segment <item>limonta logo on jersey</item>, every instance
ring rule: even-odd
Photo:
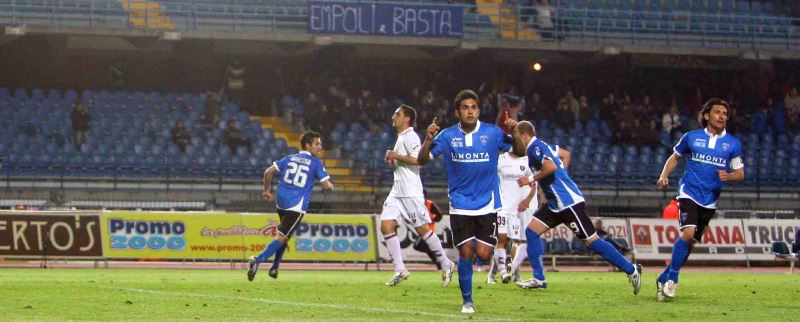
[[[179,250],[184,248],[186,244],[185,236],[186,226],[183,221],[153,221],[137,220],[115,219],[109,219],[109,231],[111,248],[117,250],[122,250],[126,249],[137,250],[147,249],[152,250]]]
[[[713,156],[702,153],[696,152],[692,152],[691,159],[694,161],[712,165],[721,167],[725,167],[727,164],[727,158]]]
[[[490,159],[489,153],[487,152],[460,153],[452,152],[451,157],[452,161],[457,162],[488,162]]]
[[[295,249],[299,252],[334,252],[341,253],[350,252],[363,253],[369,250],[369,245],[370,231],[366,224],[358,224],[338,223],[334,224],[322,223],[300,223],[296,231],[297,240]]]
[[[294,156],[290,158],[291,163],[292,162],[301,163],[301,164],[310,165],[312,160],[304,158],[295,156]]]

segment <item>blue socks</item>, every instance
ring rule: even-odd
[[[680,268],[684,265],[689,256],[689,249],[690,245],[682,238],[678,238],[675,243],[673,247],[671,259],[670,263],[665,270],[659,277],[659,282],[664,283],[668,280],[673,280],[677,285],[679,274]]]
[[[284,254],[287,247],[284,245],[276,253],[271,266],[270,270],[277,270],[279,267],[280,263],[282,260]]]
[[[634,265],[629,261],[612,245],[606,241],[601,239],[598,239],[590,244],[589,248],[603,257],[603,259],[612,264],[629,275],[634,273],[635,269]]]
[[[466,259],[460,258],[458,264],[458,273],[459,285],[461,290],[462,296],[464,303],[469,303],[473,302],[472,297],[472,279],[473,271],[472,264],[472,259]]]
[[[278,239],[276,239],[269,243],[266,248],[256,259],[257,263],[261,263],[265,261],[270,257],[276,253],[281,247],[282,249],[282,245]]]
[[[543,281],[545,280],[544,273],[542,258],[544,252],[544,248],[540,238],[540,235],[529,228],[525,228],[525,232],[527,240],[527,251],[528,257],[530,264],[533,269],[533,277],[539,280]]]

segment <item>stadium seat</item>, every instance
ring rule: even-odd
[[[549,249],[551,254],[569,254],[570,251],[569,244],[566,239],[562,238],[554,238],[550,243]]]

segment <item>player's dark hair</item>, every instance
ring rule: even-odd
[[[416,114],[417,116],[416,110],[412,107],[408,105],[403,104],[398,107],[403,111],[403,113],[404,117],[408,117],[410,118],[410,122],[409,124],[410,126],[414,126],[416,121]]]
[[[321,137],[320,133],[313,131],[306,131],[301,135],[300,139],[301,149],[305,149],[306,145],[312,145],[315,138],[321,138]]]
[[[703,117],[707,114],[710,114],[713,106],[718,105],[725,107],[726,111],[730,112],[730,108],[728,103],[724,100],[719,98],[711,98],[704,104],[702,109],[699,115],[699,120],[703,128],[706,128],[708,125],[708,121]]]
[[[536,135],[534,126],[530,122],[526,121],[521,121],[517,123],[516,128],[519,132],[521,134],[526,134],[531,136],[535,136]]]
[[[478,95],[473,91],[468,89],[464,89],[457,94],[453,102],[454,106],[455,109],[459,109],[460,106],[462,101],[468,99],[473,99],[477,102],[480,102],[479,99]]]

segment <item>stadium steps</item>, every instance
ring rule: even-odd
[[[351,167],[346,167],[344,162],[334,156],[330,151],[322,150],[320,156],[329,174],[333,177],[333,181],[338,189],[347,191],[368,192],[372,192],[373,188],[365,182],[364,177],[354,174]],[[251,116],[251,120],[255,120],[261,123],[263,129],[271,129],[274,133],[275,139],[284,139],[288,146],[296,147],[300,147],[300,133],[296,133],[288,126],[281,123],[280,118],[276,117],[256,116]]]
[[[153,0],[120,0],[118,1],[127,12],[129,12],[131,24],[136,27],[143,27],[163,29],[175,29],[175,22],[166,14],[161,12],[161,6]]]
[[[478,12],[489,17],[492,23],[500,28],[501,37],[505,39],[534,40],[541,40],[540,34],[524,22],[520,21],[515,10],[515,5],[511,4],[506,4],[504,0],[476,0]],[[519,26],[519,32],[515,29]]]

